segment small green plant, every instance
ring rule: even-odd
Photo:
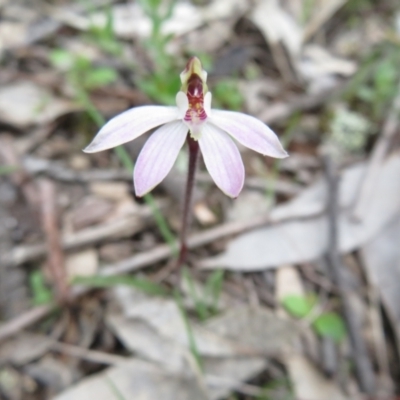
[[[342,341],[346,334],[346,330],[344,322],[342,318],[337,314],[332,312],[328,312],[322,314],[315,319],[313,323],[313,327],[320,336],[328,337],[332,339],[337,342]]]
[[[116,81],[118,76],[113,69],[105,67],[95,67],[89,59],[83,56],[74,54],[65,50],[57,49],[50,52],[50,59],[53,65],[66,73],[67,81],[69,82],[73,89],[79,92],[84,91],[90,91],[110,84]]]
[[[114,27],[112,11],[111,7],[106,8],[106,21],[104,25],[100,25],[92,23],[89,29],[87,36],[87,40],[91,42],[100,48],[104,52],[113,56],[120,57],[122,56],[123,50],[122,46],[115,34]]]
[[[182,318],[184,322],[188,338],[189,346],[191,352],[195,360],[200,371],[204,372],[203,361],[199,352],[195,337],[187,314],[183,304],[182,297],[177,289],[174,293],[176,302],[179,309],[181,313]]]
[[[346,328],[343,319],[337,314],[333,312],[324,312],[316,316],[312,316],[312,311],[317,305],[317,297],[313,292],[305,296],[295,295],[291,295],[287,296],[282,299],[282,304],[288,313],[297,318],[303,319],[304,318],[312,318],[312,328],[321,336],[328,337],[339,343],[343,340],[346,334]]]
[[[398,67],[398,57],[391,56],[379,61],[373,66],[371,79],[360,86],[356,92],[357,97],[361,100],[371,105],[374,117],[377,118],[382,114],[389,101],[396,94],[397,86],[397,82],[399,78]]]
[[[282,303],[287,312],[289,312],[293,316],[299,318],[303,318],[307,316],[317,304],[317,299],[315,294],[309,294],[305,296],[295,295],[290,295],[283,298]]]
[[[244,100],[242,95],[238,89],[237,81],[234,79],[222,79],[217,82],[213,87],[213,100],[215,104],[215,108],[222,108],[229,109],[235,111],[241,110]]]
[[[152,30],[150,36],[144,43],[153,65],[151,72],[143,75],[139,75],[135,83],[138,87],[152,99],[157,102],[169,105],[175,105],[175,99],[177,90],[181,85],[178,72],[181,65],[179,58],[166,53],[166,49],[173,36],[163,34],[162,29],[163,25],[172,15],[176,1],[174,0],[165,1],[159,0],[140,0],[140,4],[152,23]],[[233,110],[240,110],[243,103],[243,98],[238,90],[236,81],[233,79],[222,79],[213,86],[213,97],[216,107],[227,108]],[[204,54],[201,58],[206,69],[211,67],[211,58]]]
[[[37,270],[30,273],[29,278],[30,286],[33,298],[33,305],[37,306],[52,303],[54,299],[53,293],[51,291],[47,286],[43,275],[41,271]]]
[[[183,269],[183,276],[188,286],[190,296],[194,304],[195,309],[199,319],[203,321],[216,314],[218,307],[218,302],[222,287],[224,276],[223,270],[216,270],[211,273],[202,289],[197,288],[193,279],[188,269]]]
[[[169,0],[165,1],[159,0],[140,0],[141,7],[152,22],[152,30],[149,38],[143,42],[153,64],[152,71],[146,73],[135,82],[139,88],[154,100],[160,103],[171,105],[175,104],[175,98],[177,90],[180,85],[178,70],[178,63],[175,57],[168,54],[165,49],[173,36],[163,34],[162,29],[163,24],[172,16],[175,4],[175,0]]]
[[[360,113],[348,110],[343,106],[335,108],[329,126],[331,135],[328,141],[336,148],[339,153],[362,153],[365,149],[368,140],[371,134],[374,132],[372,123]]]
[[[361,66],[356,74],[352,79],[344,92],[344,99],[351,103],[352,107],[358,108],[363,115],[369,115],[372,121],[378,121],[386,114],[385,111],[397,92],[400,78],[400,73],[398,67],[400,60],[400,46],[397,44],[383,43],[364,59]]]
[[[273,162],[272,168],[270,168],[269,178],[274,184],[266,189],[266,196],[268,204],[273,205],[276,203],[276,195],[275,184],[278,180],[280,168],[282,160],[278,159]],[[295,133],[301,117],[301,113],[297,112],[292,115],[289,120],[286,128],[281,138],[283,146],[287,149]]]

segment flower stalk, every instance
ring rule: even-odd
[[[187,235],[191,220],[192,213],[191,215],[193,193],[197,163],[199,151],[199,145],[197,141],[188,135],[187,140],[189,151],[188,172],[187,177],[185,194],[183,206],[183,210],[181,230],[180,237],[180,250],[178,259],[177,266],[180,267],[185,263],[187,256],[188,249],[187,246]]]

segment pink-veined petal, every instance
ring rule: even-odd
[[[217,110],[213,110],[208,121],[227,132],[243,145],[259,153],[276,158],[284,158],[288,156],[287,152],[283,148],[277,136],[269,127],[259,120],[252,116],[237,112]]]
[[[139,155],[134,170],[134,185],[136,195],[140,197],[146,194],[164,179],[171,169],[187,136],[188,128],[182,121],[175,121],[164,125],[155,131],[146,142]]]
[[[208,171],[218,187],[227,195],[234,198],[238,196],[243,187],[245,174],[244,167],[239,150],[234,142],[227,133],[216,127],[207,123],[203,126],[199,143],[203,158]]]
[[[155,106],[139,106],[126,111],[118,115],[107,122],[98,133],[93,140],[83,151],[87,153],[92,153],[108,149],[125,143],[135,139],[144,133],[160,125],[176,120],[179,116],[177,107]]]

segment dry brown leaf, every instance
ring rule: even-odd
[[[302,44],[302,28],[292,16],[285,10],[282,7],[278,0],[265,0],[263,1],[259,1],[257,6],[253,10],[250,16],[252,21],[260,30],[271,45],[276,45],[281,42],[282,42],[293,59],[299,56]]]
[[[85,400],[89,399],[104,400],[118,400],[122,398],[125,400],[153,400],[157,399],[170,400],[208,400],[203,388],[199,386],[198,381],[192,377],[173,374],[166,372],[153,364],[135,359],[131,359],[130,361],[115,367],[110,368],[103,372],[85,379],[54,398],[54,400]]]
[[[289,372],[290,378],[293,384],[295,397],[299,399],[316,400],[350,400],[341,391],[340,389],[334,382],[327,379],[303,356],[298,354],[293,353],[286,355],[284,361]]]
[[[1,87],[0,88],[0,121],[20,128],[24,128],[30,125],[37,124],[42,124],[50,122],[62,115],[72,111],[77,110],[77,106],[68,101],[56,97],[44,87],[39,86],[32,82],[28,81],[20,81]]]
[[[400,214],[392,220],[378,236],[364,245],[361,252],[363,258],[367,273],[371,282],[378,290],[397,335],[397,339],[400,344],[400,249],[399,245],[400,231]]]
[[[224,268],[234,270],[251,271],[277,267],[287,264],[315,260],[326,252],[328,244],[328,222],[325,213],[327,190],[325,180],[320,180],[295,199],[272,210],[270,216],[271,225],[239,236],[230,242],[225,252],[218,256],[200,262],[200,266],[204,268]],[[370,200],[370,206],[367,214],[362,222],[354,221],[351,214],[351,207],[357,195],[365,170],[365,164],[358,164],[344,170],[341,177],[340,185],[339,250],[344,253],[355,249],[374,238],[400,211],[400,179],[400,153],[395,153],[385,161],[380,170],[375,190]]]
[[[296,334],[292,323],[280,319],[264,308],[236,307],[203,323],[191,323],[191,329],[197,349],[203,362],[205,377],[211,400],[222,398],[244,381],[261,372],[266,366],[265,355],[279,352]],[[174,301],[162,298],[152,298],[129,288],[116,288],[115,293],[125,315],[109,314],[107,320],[112,329],[128,349],[139,356],[157,363],[162,368],[175,373],[187,371],[193,363],[190,347],[189,335],[181,313]]]

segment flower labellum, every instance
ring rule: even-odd
[[[276,158],[286,158],[287,154],[273,131],[258,119],[242,113],[229,111],[211,110],[212,95],[206,84],[207,74],[198,58],[192,57],[188,62],[185,69],[180,75],[182,86],[176,97],[177,107],[165,106],[145,106],[135,107],[120,114],[108,121],[84,151],[90,153],[105,150],[133,140],[151,129],[158,127],[145,144],[138,157],[134,171],[134,186],[137,197],[145,195],[164,179],[171,169],[188,135],[198,142],[207,169],[218,187],[230,197],[237,197],[242,189],[244,181],[244,166],[238,149],[232,138],[247,147],[264,155]]]

